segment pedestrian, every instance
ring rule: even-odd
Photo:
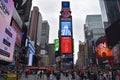
[[[57,72],[56,75],[57,80],[60,80],[60,72]]]
[[[39,79],[39,74],[40,72],[38,70],[37,75],[37,79]]]
[[[51,73],[50,75],[50,79],[48,80],[53,80],[53,74]]]

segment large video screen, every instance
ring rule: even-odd
[[[113,60],[113,54],[112,50],[108,48],[107,42],[105,37],[100,37],[96,42],[95,46],[96,56],[98,60],[98,62],[99,64],[104,63],[108,63]]]
[[[67,22],[63,21],[65,22],[61,22],[61,36],[72,36],[72,27],[71,22]]]
[[[13,61],[13,57],[14,49],[16,38],[16,33],[12,28],[11,26],[7,26],[5,29],[5,27],[1,27],[0,29],[0,33],[3,33],[1,34],[0,35],[0,60],[3,60],[8,62],[12,62]]]
[[[98,40],[96,45],[95,48],[97,55],[98,58],[109,57],[113,57],[113,55],[112,50],[109,49],[107,45],[106,39],[102,38]]]
[[[13,55],[15,43],[16,37],[16,32],[10,27],[12,26],[9,26],[11,21],[12,13],[13,15],[14,5],[13,0],[0,0],[0,60],[7,61],[8,62],[12,62],[13,60]]]
[[[61,50],[62,54],[71,54],[72,52],[72,37],[61,37]]]
[[[20,30],[18,26],[13,19],[12,23],[12,27],[17,34],[16,38],[16,42],[17,46],[21,46],[22,35],[22,31]]]
[[[59,39],[55,39],[54,42],[54,51],[58,51],[59,49]]]

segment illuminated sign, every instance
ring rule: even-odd
[[[71,15],[71,11],[69,9],[65,9],[61,11],[61,17],[64,18],[69,18]]]
[[[29,55],[28,64],[28,66],[32,66],[33,60],[33,56],[35,53],[35,51],[34,42],[30,40],[26,39],[26,45],[28,48],[27,54]]]
[[[7,62],[12,62],[13,60],[13,55],[15,43],[16,37],[16,32],[11,28],[13,27],[7,26],[9,27],[4,28],[6,27],[1,27],[0,29],[0,33],[2,33],[0,39],[0,60],[9,61]]]
[[[107,46],[105,42],[104,43],[100,43],[96,48],[97,56],[100,57],[108,57],[113,56],[112,51],[113,50],[110,50]]]
[[[61,37],[61,50],[62,54],[71,54],[72,52],[72,37]]]
[[[3,18],[5,19],[1,19],[3,20],[6,20],[7,21],[6,24],[10,24],[11,18],[13,13],[14,7],[14,5],[13,0],[7,0],[9,1],[5,0],[0,0],[0,19]],[[1,23],[1,20],[0,21]]]
[[[107,45],[106,40],[105,38],[100,38],[99,40],[98,38],[98,42],[97,40],[95,48],[97,55],[98,58],[111,57],[113,56],[112,52],[113,51],[109,49]]]
[[[0,3],[0,13],[5,15],[9,15],[9,12],[4,2],[1,0]]]
[[[54,42],[54,47],[55,51],[58,51],[59,49],[59,39],[55,39]]]
[[[12,26],[14,30],[17,34],[16,39],[16,44],[19,46],[21,46],[22,34],[22,32],[19,27],[15,22],[16,21],[12,21]]]
[[[72,27],[71,22],[61,22],[61,36],[72,36]]]
[[[33,54],[29,54],[29,57],[28,66],[32,66],[33,56]]]
[[[111,49],[108,48],[107,42],[105,37],[101,37],[96,41],[95,45],[96,57],[98,62],[96,63],[100,64],[107,63],[111,63],[111,60],[113,62],[114,61],[113,57],[113,53]]]
[[[62,8],[69,8],[70,7],[70,3],[67,1],[63,1],[62,4]]]

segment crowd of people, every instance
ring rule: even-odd
[[[68,80],[120,80],[120,70],[114,70],[116,71],[109,70],[105,70],[93,71],[87,70],[81,71],[83,70],[71,71],[66,71],[62,72],[64,71],[59,72],[61,71],[54,72],[50,72],[52,73],[43,70],[39,70],[33,71],[34,70],[30,71],[26,71],[26,78],[27,76],[27,75],[31,74],[35,74],[35,75],[37,79],[41,79],[42,75],[46,75],[47,79],[49,80],[53,80],[53,76],[55,76],[57,80],[61,80],[60,79],[61,74],[66,77],[70,77],[68,76],[71,75],[71,79],[68,78]]]

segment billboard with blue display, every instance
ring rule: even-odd
[[[69,1],[62,1],[62,8],[70,8],[70,4]]]
[[[64,21],[66,22],[61,22],[61,36],[72,36],[72,29],[71,22]]]

